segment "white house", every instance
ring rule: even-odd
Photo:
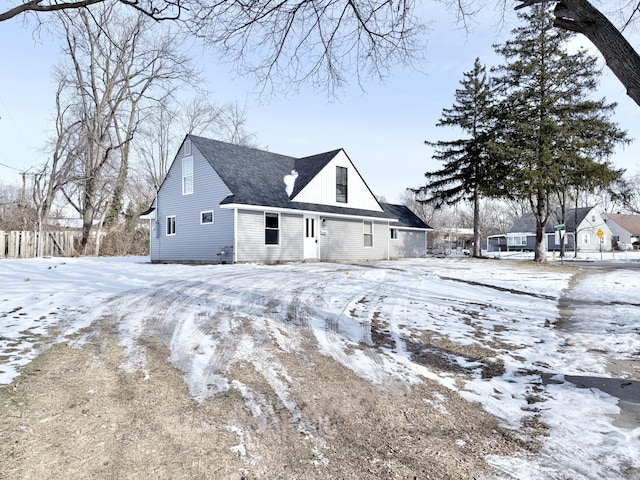
[[[612,233],[612,241],[613,247],[622,250],[627,250],[632,248],[640,242],[640,215],[626,214],[605,214],[605,218]]]

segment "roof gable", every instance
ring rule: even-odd
[[[316,171],[314,176],[298,189],[292,197],[292,201],[302,202],[374,211],[383,212],[382,208],[364,180],[345,152],[342,149],[318,156],[324,166]],[[336,167],[347,168],[347,203],[338,202],[336,198]],[[332,156],[327,162],[327,156]],[[310,160],[315,157],[306,157]]]
[[[340,151],[339,149],[333,151],[307,157],[302,158],[295,160],[294,168],[298,175],[291,197],[293,198],[319,173]]]
[[[220,204],[236,204],[320,212],[381,218],[392,218],[388,213],[384,212],[342,149],[302,158],[296,158],[192,135],[188,135],[193,147],[204,157],[227,187],[231,193]],[[302,199],[294,198],[319,176],[337,157],[342,162],[346,160],[355,174],[354,179],[361,182],[373,201],[365,202],[350,202],[346,204],[333,204],[324,201],[315,194]],[[335,200],[335,171],[331,190]],[[291,197],[286,191],[291,187]]]

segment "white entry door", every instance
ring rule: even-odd
[[[310,215],[304,215],[303,219],[304,249],[304,259],[318,259],[318,253],[319,249],[318,240],[318,229],[319,217]]]

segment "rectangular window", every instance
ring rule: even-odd
[[[174,215],[172,216],[167,216],[166,219],[166,235],[168,236],[172,236],[176,234],[176,216]]]
[[[311,218],[305,218],[305,237],[308,238],[315,238],[315,219]]]
[[[347,168],[338,166],[336,168],[336,202],[347,203]]]
[[[214,214],[213,210],[209,211],[205,211],[201,212],[201,214],[200,223],[204,225],[205,224],[213,224],[214,222]]]
[[[398,230],[395,228],[391,228],[390,231],[390,238],[393,239],[398,239]]]
[[[508,236],[508,245],[511,246],[526,246],[527,242],[527,237],[525,236]]]
[[[182,160],[182,195],[193,194],[193,183],[194,179],[193,170],[193,157],[189,157]]]
[[[589,234],[585,233],[582,237],[582,243],[585,244],[589,244],[590,242],[590,238]]]
[[[279,213],[271,213],[265,212],[265,245],[279,245]]]
[[[373,247],[373,222],[371,221],[363,221],[364,242],[364,246],[367,247]]]
[[[184,149],[184,156],[186,157],[191,156],[192,152],[192,146],[190,138],[185,140]]]

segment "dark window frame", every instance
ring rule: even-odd
[[[170,215],[166,217],[166,236],[175,236],[176,234],[176,215]]]
[[[348,203],[348,170],[346,167],[336,166],[336,202],[341,203]]]
[[[280,231],[280,213],[276,212],[265,212],[264,216],[265,238],[265,245],[270,246],[276,246],[280,245],[279,239],[280,237],[279,233]]]
[[[208,210],[206,211],[201,211],[200,214],[200,224],[202,225],[206,225],[213,224],[215,220],[214,210]],[[210,214],[210,220],[206,221],[207,219],[205,216],[207,215]]]

